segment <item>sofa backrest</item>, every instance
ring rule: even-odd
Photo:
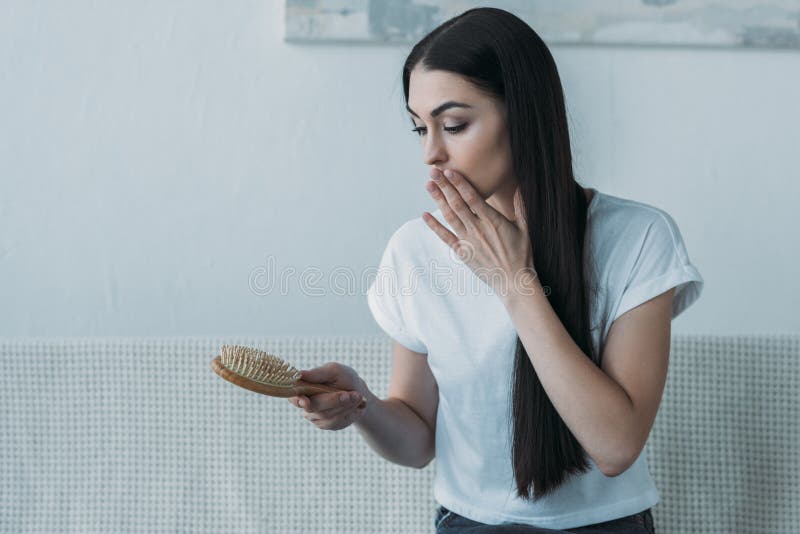
[[[371,450],[353,426],[338,432],[318,430],[284,399],[263,396],[226,383],[211,370],[210,362],[222,344],[244,344],[273,352],[301,370],[337,360],[356,369],[377,396],[385,399],[391,367],[391,340],[382,336],[311,337],[280,336],[272,337],[213,337],[0,339],[0,397],[0,532],[215,532],[326,533],[433,532],[434,506],[432,487],[435,460],[421,471],[388,463]],[[660,410],[646,448],[651,471],[662,499],[653,509],[657,532],[800,532],[799,436],[800,404],[800,336],[725,337],[673,335],[668,378]]]

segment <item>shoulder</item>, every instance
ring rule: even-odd
[[[422,218],[419,216],[403,222],[390,236],[384,252],[383,263],[390,263],[398,266],[403,265],[409,267],[420,265],[430,258],[437,245],[433,238],[439,239]]]
[[[425,225],[424,220],[420,217],[415,217],[415,218],[407,220],[400,225],[392,234],[390,238],[390,242],[396,242],[400,243],[409,242],[413,242],[419,238],[421,234],[421,226]]]
[[[646,244],[678,248],[682,246],[680,232],[674,219],[666,210],[653,205],[639,201],[602,193],[590,214],[589,226],[594,243],[599,249],[636,251]]]
[[[440,249],[444,244],[427,224],[422,217],[418,216],[402,223],[392,234],[389,240],[388,247],[407,258],[412,259],[423,257],[429,257]],[[450,225],[444,220],[440,210],[429,212],[447,228],[451,229]]]
[[[651,278],[671,272],[681,272],[691,268],[688,254],[679,229],[673,217],[664,209],[644,202],[603,194],[591,212],[587,227],[587,238],[591,261],[590,265],[601,284],[624,287],[638,279]]]
[[[642,202],[606,195],[593,220],[593,257],[600,281],[611,295],[617,295],[619,301],[612,316],[616,317],[671,288],[676,288],[673,304],[672,318],[676,316],[698,298],[704,283],[701,275],[690,259],[679,228],[672,216],[661,208]]]
[[[601,226],[609,226],[640,227],[654,224],[675,225],[672,217],[664,210],[658,207],[644,202],[608,194],[600,193],[597,204],[591,215]]]

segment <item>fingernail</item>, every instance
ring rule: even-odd
[[[426,185],[426,187],[427,191],[432,192],[434,191],[436,187],[434,183],[428,182]]]
[[[347,401],[347,394],[341,394],[340,397],[340,401],[343,403]]]
[[[360,401],[360,397],[357,393],[353,393],[351,396],[352,401],[354,402],[358,402]]]
[[[448,169],[444,171],[445,176],[448,178],[452,178],[452,171]]]
[[[300,399],[299,404],[301,407],[305,407],[306,405],[305,401]]]

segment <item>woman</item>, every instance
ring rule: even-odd
[[[497,8],[476,8],[443,23],[413,47],[402,72],[406,104],[433,180],[425,185],[440,209],[404,223],[389,239],[376,279],[368,290],[368,304],[377,323],[395,340],[389,398],[379,400],[351,368],[334,362],[303,372],[303,379],[350,389],[355,398],[341,401],[334,395],[293,398],[289,402],[304,401],[304,417],[322,429],[341,429],[354,422],[368,443],[387,460],[421,468],[436,458],[434,497],[439,505],[435,520],[436,532],[654,532],[651,510],[660,497],[649,475],[644,448],[656,415],[666,379],[671,320],[699,297],[704,281],[689,259],[676,223],[667,213],[655,207],[581,187],[574,178],[562,87],[552,55],[537,34],[518,17]],[[368,401],[365,410],[355,408],[363,395]]]

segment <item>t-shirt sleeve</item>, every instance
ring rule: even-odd
[[[390,337],[415,352],[427,354],[427,347],[412,330],[409,324],[408,317],[413,294],[404,294],[409,292],[408,282],[411,265],[408,259],[404,259],[401,235],[397,231],[391,238],[383,254],[374,280],[369,287],[367,293],[367,303],[375,321]]]
[[[615,315],[615,319],[624,313],[674,287],[676,288],[673,303],[672,318],[676,317],[700,297],[704,284],[704,280],[695,266],[691,263],[678,227],[670,215],[662,210],[658,210],[657,215],[647,228],[634,262]]]

